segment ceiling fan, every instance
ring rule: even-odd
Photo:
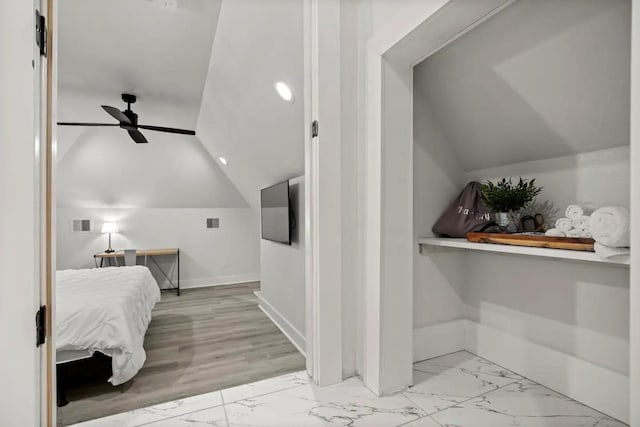
[[[122,94],[122,99],[127,105],[127,109],[122,111],[110,106],[102,105],[102,108],[119,122],[118,124],[112,123],[94,123],[72,122],[58,122],[57,125],[70,126],[118,126],[126,130],[135,143],[149,143],[144,136],[139,130],[140,129],[179,134],[191,135],[195,135],[195,131],[191,130],[182,129],[138,124],[138,115],[131,110],[131,104],[136,103],[136,96],[131,94]]]

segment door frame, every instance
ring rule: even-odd
[[[310,179],[305,180],[306,190],[306,210],[309,214],[305,220],[306,240],[306,318],[307,368],[315,383],[322,386],[342,382],[342,337],[341,228],[341,180],[340,169],[341,139],[340,114],[340,32],[335,30],[340,27],[340,0],[306,0],[304,37],[308,37],[305,52],[305,59],[310,64],[311,72],[305,72],[305,86],[310,87],[306,99],[308,110],[305,115],[308,132],[305,150],[305,172]],[[314,120],[319,124],[318,136],[312,137],[310,130]]]
[[[340,210],[341,191],[340,180],[340,95],[338,82],[340,77],[340,33],[335,31],[340,22],[340,0],[304,0],[305,127],[308,131],[305,137],[305,189],[307,196],[305,200],[305,270],[306,346],[307,370],[315,383],[322,386],[342,381],[342,324],[341,311],[334,308],[342,306]],[[54,125],[57,88],[57,2],[53,0],[41,0],[47,4],[48,38],[50,46],[46,72],[47,88],[46,105],[41,106],[46,117],[47,135],[45,152],[46,172],[41,185],[44,190],[44,246],[37,263],[42,263],[46,274],[43,280],[43,291],[48,309],[48,323],[45,368],[41,376],[43,403],[42,425],[55,426],[56,420],[55,390],[56,386],[55,335],[52,327],[55,313],[55,196],[55,169],[56,135]],[[322,131],[316,138],[311,135],[311,124],[315,121],[322,123]]]
[[[631,246],[637,248],[631,252],[630,279],[630,399],[630,424],[634,426],[640,425],[640,250],[640,227],[636,226],[640,223],[640,168],[631,166],[631,224],[637,225],[631,227]],[[630,121],[631,125],[630,136],[631,165],[640,165],[640,0],[632,0],[631,65],[631,104]]]
[[[412,384],[413,320],[413,253],[415,249],[412,230],[413,196],[413,160],[412,156],[413,134],[413,66],[511,4],[514,0],[421,0],[406,5],[391,22],[373,35],[367,46],[367,151],[365,161],[366,214],[363,229],[365,240],[365,314],[363,380],[370,389],[380,395],[396,392]],[[640,250],[632,251],[630,274],[630,403],[631,425],[640,425],[640,372]],[[640,0],[632,0],[631,142],[631,165],[640,165]],[[631,168],[631,224],[640,224],[640,167]],[[632,227],[632,247],[640,248],[640,227]],[[430,25],[437,20],[439,25]]]
[[[34,317],[43,299],[41,274],[42,220],[43,213],[41,184],[44,141],[42,115],[44,111],[43,104],[42,70],[46,62],[41,60],[35,37],[36,10],[46,13],[40,0],[7,0],[0,3],[0,50],[2,65],[0,90],[4,95],[0,100],[0,177],[4,184],[0,189],[3,206],[0,213],[0,250],[3,254],[0,258],[0,334],[8,347],[0,357],[0,378],[6,389],[0,402],[0,425],[36,425],[46,422],[46,400],[42,393],[45,351],[43,346],[36,346]]]

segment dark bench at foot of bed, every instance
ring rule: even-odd
[[[63,407],[69,403],[68,396],[68,391],[73,390],[73,395],[82,394],[82,390],[88,388],[94,388],[95,385],[111,388],[114,387],[107,381],[112,375],[112,358],[96,351],[93,356],[89,358],[59,364],[56,366],[57,384],[57,407]]]

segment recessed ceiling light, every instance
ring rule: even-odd
[[[291,90],[288,85],[283,82],[280,81],[275,84],[275,88],[277,92],[282,98],[283,99],[288,102],[294,102],[294,96]]]
[[[219,159],[219,160],[223,165],[227,165],[228,163],[227,159],[224,157],[220,156]]]
[[[155,3],[162,9],[169,11],[175,11],[178,9],[179,5],[178,0],[156,0]]]

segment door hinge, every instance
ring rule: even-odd
[[[46,18],[39,13],[39,11],[36,11],[36,43],[39,48],[41,56],[47,57],[47,35]]]
[[[36,346],[38,347],[45,343],[46,338],[47,324],[47,316],[46,312],[47,310],[46,306],[41,306],[36,314]]]
[[[319,131],[319,125],[317,120],[314,120],[312,123],[312,130],[311,128],[312,134],[312,138],[314,138],[318,137]]]

